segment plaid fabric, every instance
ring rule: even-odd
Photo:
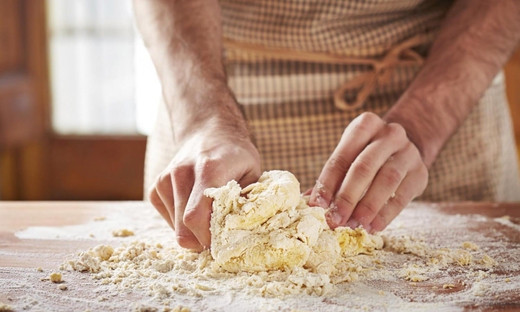
[[[263,170],[281,169],[293,172],[301,182],[302,192],[312,186],[349,122],[364,111],[370,111],[382,116],[397,100],[421,68],[417,66],[399,67],[395,69],[389,82],[377,88],[359,109],[347,111],[336,109],[332,97],[335,90],[344,82],[369,70],[367,65],[337,65],[269,59],[243,56],[239,59],[228,59],[226,66],[230,86],[243,108],[262,160]],[[224,36],[233,40],[286,49],[319,52],[330,52],[352,56],[371,57],[382,55],[392,46],[416,34],[436,31],[451,1],[363,1],[359,0],[341,1],[284,1],[270,0],[254,1],[222,0]],[[503,76],[499,75],[464,124],[446,145],[431,169],[429,185],[421,199],[432,201],[484,200],[495,201],[507,201],[520,200],[520,185],[510,118],[504,92]],[[148,139],[145,184],[148,188],[159,173],[168,165],[177,150],[166,106],[161,104],[155,132]],[[358,90],[352,90],[344,95],[349,99],[353,98]],[[422,47],[417,50],[424,53],[428,47]]]

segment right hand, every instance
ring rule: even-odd
[[[182,247],[198,251],[209,248],[211,240],[210,225],[212,200],[202,194],[206,188],[224,186],[229,180],[235,180],[243,187],[257,181],[261,173],[260,168],[260,158],[257,150],[249,138],[229,129],[215,129],[215,127],[205,127],[211,129],[201,129],[182,143],[180,149],[166,169],[159,175],[147,194],[152,204],[175,231],[178,244]]]

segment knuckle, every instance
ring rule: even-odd
[[[208,169],[210,170],[216,168],[220,162],[220,159],[214,157],[204,156],[200,156],[202,157],[198,160],[199,166],[203,168],[204,169]]]
[[[352,169],[355,177],[356,176],[362,178],[366,178],[370,177],[372,171],[373,165],[373,161],[372,161],[368,158],[358,158],[354,163]]]
[[[169,173],[164,173],[160,175],[159,175],[157,179],[157,181],[155,185],[155,189],[157,193],[164,194],[168,192],[172,192],[172,186],[171,177]],[[154,192],[152,188],[150,192]]]
[[[161,186],[170,184],[172,180],[171,181],[171,176],[169,172],[163,172],[165,173],[161,173],[157,178],[157,180],[155,184],[157,188],[161,187]]]
[[[374,202],[362,200],[357,206],[356,209],[359,209],[359,213],[360,212],[365,215],[374,216],[378,213],[380,209],[379,208]]]
[[[397,123],[389,123],[387,126],[387,133],[390,135],[400,139],[408,137],[406,131],[403,126]]]
[[[401,194],[398,194],[396,191],[396,194],[392,199],[397,206],[401,208],[404,208],[407,204],[408,206],[409,200],[406,198]]]
[[[220,157],[201,156],[198,160],[197,163],[197,170],[199,173],[204,175],[208,174],[212,176],[217,176],[223,174],[223,167],[222,165],[223,159]]]
[[[191,235],[187,235],[180,233],[176,235],[176,240],[178,244],[178,245],[184,248],[193,248],[197,243],[196,239]]]
[[[376,114],[372,112],[365,112],[361,114],[360,114],[358,118],[363,123],[371,124],[373,125],[377,124],[381,122],[381,118]]]
[[[353,126],[353,130],[359,132],[365,132],[370,130],[381,125],[382,121],[379,116],[374,113],[370,112],[365,112],[360,115],[354,120],[352,124]]]
[[[342,206],[349,207],[354,207],[356,204],[356,202],[350,195],[342,193],[339,193],[335,195],[334,201],[337,205],[338,203]]]
[[[202,218],[201,213],[199,209],[187,209],[184,214],[183,217],[183,224],[189,228],[191,228],[200,223]]]
[[[388,185],[399,185],[401,181],[402,181],[404,177],[402,173],[398,170],[394,168],[390,168],[390,169],[385,170],[381,173],[384,180]]]
[[[172,168],[170,172],[166,173],[165,174],[166,177],[165,178],[169,179],[169,183],[171,183],[172,179],[175,180],[184,179],[190,168],[188,165],[177,165]]]
[[[335,171],[346,172],[348,169],[350,165],[344,157],[344,156],[338,153],[333,155],[332,155],[330,159],[328,161],[328,166],[332,168]]]
[[[387,216],[381,212],[378,214],[377,214],[371,224],[371,226],[373,230],[378,232],[384,230],[391,220],[387,220]]]
[[[157,177],[156,182],[156,186],[164,185],[166,184],[170,184],[171,182],[171,177],[169,172],[163,172]]]
[[[154,188],[153,188],[149,190],[148,194],[148,198],[151,204],[155,207],[157,207],[163,205],[162,201],[158,195]]]
[[[404,150],[407,154],[412,155],[409,157],[419,161],[421,164],[422,162],[420,153],[415,144],[414,144],[410,141],[408,141],[405,146]]]

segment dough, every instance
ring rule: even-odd
[[[62,280],[62,274],[60,273],[54,272],[49,275],[49,280],[54,283],[60,283]]]
[[[363,253],[369,254],[375,249],[382,249],[383,242],[380,236],[370,235],[364,229],[337,228],[331,231],[325,219],[325,210],[319,207],[309,207],[306,198],[299,194],[299,183],[292,173],[285,171],[269,171],[263,173],[258,182],[241,189],[240,185],[235,180],[222,187],[206,189],[205,195],[214,199],[210,228],[212,236],[211,254],[218,266],[229,272],[254,272],[279,270],[284,271],[303,267],[315,273],[331,274],[342,258],[354,256]]]
[[[112,231],[112,235],[115,237],[124,237],[133,236],[134,234],[134,232],[130,230],[126,229],[118,229],[120,230],[116,230]]]

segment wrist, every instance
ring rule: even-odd
[[[434,116],[432,111],[429,111],[424,103],[421,103],[421,99],[408,95],[402,97],[383,118],[387,123],[398,123],[405,129],[409,139],[416,147],[419,151],[422,159],[427,168],[430,168],[438,154],[442,148],[446,140],[442,138],[449,136],[444,133],[447,128],[439,129],[439,125],[435,124],[435,120],[440,120]]]
[[[210,137],[213,137],[219,134],[232,134],[235,136],[249,139],[250,136],[244,116],[240,107],[227,85],[213,85],[205,84],[202,88],[195,87],[191,90],[187,90],[182,96],[177,96],[166,102],[172,122],[174,135],[177,142],[182,142],[195,135],[200,134]]]

